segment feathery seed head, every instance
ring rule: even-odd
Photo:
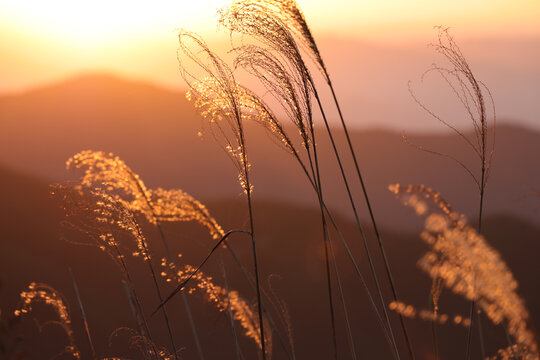
[[[13,313],[17,316],[25,315],[32,311],[32,307],[35,302],[41,302],[52,307],[58,317],[58,321],[53,323],[61,325],[68,338],[69,344],[65,346],[63,353],[70,354],[76,359],[81,359],[80,353],[75,343],[74,339],[70,315],[67,303],[63,295],[49,285],[40,283],[31,283],[26,291],[20,292],[21,304]]]
[[[306,21],[303,13],[299,8],[295,0],[233,0],[229,6],[219,11],[219,23],[231,31],[251,35],[267,44],[275,50],[288,54],[288,58],[293,59],[301,55],[291,33],[296,34],[299,42],[320,69],[324,77],[328,80],[328,75],[323,61],[313,36]]]
[[[262,83],[278,101],[282,106],[289,118],[297,128],[301,136],[304,145],[307,149],[312,141],[309,130],[311,126],[312,122],[311,96],[312,90],[310,83],[306,79],[303,73],[288,70],[281,61],[269,51],[261,47],[252,45],[253,46],[245,46],[235,49],[238,55],[235,61],[235,67],[241,66],[259,79]]]
[[[419,261],[417,265],[433,279],[440,279],[446,287],[470,300],[475,299],[481,309],[494,324],[505,323],[509,333],[521,349],[526,349],[531,359],[539,359],[540,355],[535,336],[528,327],[529,314],[522,299],[517,293],[518,283],[498,252],[489,245],[483,236],[468,224],[464,216],[453,211],[450,205],[435,191],[424,186],[406,186],[394,185],[389,188],[402,203],[416,209],[420,207],[428,210],[421,213],[426,217],[424,230],[420,236],[431,248]],[[454,318],[454,322],[463,323],[459,318]]]
[[[187,99],[194,102],[195,106],[200,112],[203,117],[207,119],[214,133],[215,138],[231,156],[233,162],[237,168],[240,185],[246,194],[251,193],[253,189],[248,180],[250,165],[247,157],[243,123],[247,119],[253,119],[252,103],[246,107],[246,91],[236,81],[230,68],[215,54],[209,49],[202,39],[192,33],[183,32],[179,33],[180,51],[207,74],[206,78],[198,80],[187,70],[185,62],[180,58],[180,62],[183,76],[191,89],[187,94]]]
[[[124,202],[115,198],[99,188],[90,188],[86,186],[72,186],[59,184],[54,186],[52,191],[53,195],[62,201],[66,218],[63,224],[66,228],[82,232],[91,241],[83,245],[94,245],[107,253],[117,262],[121,262],[123,258],[120,248],[128,244],[124,242],[120,243],[119,239],[124,236],[132,240],[133,246],[131,252],[134,256],[142,255],[144,259],[148,259],[149,255],[146,245],[146,240],[139,225],[132,212],[126,207]]]
[[[77,154],[68,160],[68,167],[72,167],[85,170],[80,182],[86,186],[100,188],[116,201],[121,203],[132,212],[142,214],[149,221],[155,224],[161,221],[196,221],[207,228],[214,239],[221,237],[224,233],[221,227],[211,215],[204,205],[185,192],[178,189],[166,190],[161,188],[153,189],[148,189],[138,175],[123,161],[117,156],[110,153],[98,152],[88,150]],[[99,203],[107,202],[102,199]]]
[[[163,259],[162,264],[163,270],[162,274],[168,282],[175,282],[180,284],[189,279],[191,284],[186,290],[190,294],[198,291],[202,291],[207,301],[217,307],[220,312],[226,312],[230,306],[234,319],[240,322],[246,336],[254,341],[261,348],[258,316],[249,303],[239,295],[238,291],[229,291],[227,297],[227,290],[223,287],[215,284],[212,277],[206,275],[200,270],[194,274],[196,269],[190,265],[177,266],[175,263]],[[272,334],[272,330],[265,316],[263,320],[265,328],[265,340],[269,352],[271,348]]]

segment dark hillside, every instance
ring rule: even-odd
[[[48,184],[39,179],[2,168],[0,172],[0,227],[2,231],[0,246],[0,305],[3,319],[9,319],[20,292],[32,281],[48,283],[65,294],[71,306],[76,340],[84,353],[88,353],[77,304],[68,272],[70,266],[77,278],[99,356],[130,356],[127,343],[121,336],[112,342],[112,349],[108,345],[109,335],[119,327],[134,326],[118,270],[107,256],[96,248],[73,245],[60,238],[61,210],[49,195]],[[290,316],[298,358],[328,358],[326,342],[329,336],[322,256],[321,229],[317,226],[319,214],[313,209],[281,202],[257,201],[254,206],[265,291],[267,295],[274,291],[286,304]],[[530,309],[534,322],[538,327],[540,312],[540,293],[537,288],[539,273],[537,264],[540,230],[530,223],[510,216],[501,215],[487,218],[485,224],[486,237],[495,248],[499,249],[520,283],[520,292]],[[415,220],[413,232],[384,231],[387,249],[402,299],[421,308],[426,307],[431,281],[415,267],[415,263],[426,248],[417,235],[421,228],[420,220]],[[382,353],[387,346],[364,293],[342,247],[335,243],[357,341],[358,354],[368,358],[386,358]],[[205,350],[208,358],[234,358],[234,347],[226,318],[198,294],[192,294],[189,299]],[[196,264],[212,246],[213,242],[200,227],[193,224],[170,224],[164,228],[175,252],[183,253],[182,262]],[[52,326],[39,334],[31,322],[25,322],[11,331],[22,331],[24,337],[18,348],[27,352],[27,359],[42,359],[47,353],[51,356],[63,346],[63,338]],[[238,198],[207,203],[208,207],[224,228],[243,228],[247,219],[244,202]],[[220,268],[219,253],[226,262],[230,286],[253,302],[255,296],[226,251],[220,250],[205,268],[206,273],[213,275],[216,283],[223,284]],[[185,359],[195,358],[194,346],[181,301],[177,298],[171,305],[175,331],[182,347]],[[129,261],[148,314],[157,303],[146,269],[136,258]],[[449,325],[441,328],[441,351],[448,358],[461,358],[463,349],[457,346],[465,336],[464,329]],[[427,358],[431,351],[429,323],[414,320],[409,322],[416,348]],[[339,218],[351,247],[360,260],[365,277],[369,280],[369,273],[356,230],[346,219]],[[467,303],[445,291],[440,310],[450,314],[467,313]],[[238,255],[249,268],[250,260],[249,241],[239,236],[230,241]],[[490,339],[488,350],[492,353],[504,343],[500,328],[491,328],[485,319],[486,336]],[[167,345],[161,316],[157,315],[150,320],[159,344]],[[154,229],[145,223],[145,228],[150,238],[155,259],[163,255]],[[247,357],[254,355],[254,347],[250,341],[242,339]],[[275,338],[275,359],[285,358]],[[35,315],[44,320],[52,315],[43,310]],[[66,233],[70,241],[81,240],[77,233]],[[340,352],[346,355],[346,341],[340,342]],[[1,340],[12,346],[9,332]],[[338,325],[343,326],[343,316],[338,312]]]

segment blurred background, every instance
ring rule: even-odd
[[[67,243],[60,226],[62,207],[49,197],[49,184],[77,178],[80,174],[64,170],[67,158],[84,149],[116,153],[151,187],[181,188],[206,204],[224,228],[246,227],[247,213],[234,167],[212,136],[197,136],[205,124],[185,98],[186,85],[180,75],[177,54],[179,28],[200,33],[215,52],[226,56],[231,47],[231,36],[216,24],[216,10],[229,2],[225,0],[173,1],[0,1],[0,282],[0,357],[15,348],[20,358],[39,359],[52,357],[62,345],[61,335],[36,331],[35,325],[26,323],[21,336],[11,314],[20,293],[31,281],[50,283],[64,293],[71,304],[77,341],[84,353],[89,354],[67,267],[72,267],[79,282],[99,355],[137,357],[124,342],[109,344],[109,335],[120,326],[134,326],[117,271],[102,252]],[[468,136],[474,136],[466,112],[440,77],[421,75],[434,64],[449,65],[429,44],[437,42],[437,26],[448,27],[476,77],[490,89],[496,108],[498,126],[495,152],[485,200],[485,233],[489,243],[500,251],[520,283],[519,290],[531,312],[533,330],[540,324],[540,273],[537,263],[540,233],[540,121],[540,2],[535,0],[411,1],[299,0],[328,68],[348,122],[375,211],[388,243],[388,251],[404,302],[427,308],[431,280],[416,267],[416,261],[427,248],[418,237],[423,221],[401,205],[387,189],[390,183],[422,183],[437,190],[474,224],[477,220],[478,195],[476,185],[458,163],[413,148],[401,139],[405,133],[411,142],[457,158],[476,172],[479,162],[465,142],[421,109],[410,94],[409,89],[432,110]],[[248,141],[255,189],[255,218],[260,230],[262,274],[268,284],[277,278],[276,293],[289,306],[298,358],[329,358],[328,328],[320,229],[310,226],[318,221],[316,198],[293,159],[275,145],[264,131],[248,125]],[[358,353],[370,358],[381,355],[385,337],[371,329],[377,325],[352,269],[344,265],[344,278],[350,293]],[[342,184],[335,175],[338,170],[327,137],[319,137],[327,201],[343,225],[361,261],[364,257]],[[226,317],[193,295],[194,311],[208,359],[235,355]],[[214,244],[197,226],[182,224],[166,228],[175,248],[195,264]],[[465,328],[442,328],[441,354],[450,359],[463,358]],[[429,322],[410,321],[420,359],[433,359]],[[179,300],[174,316],[185,359],[196,358],[196,350]],[[442,305],[447,313],[467,313],[468,303],[448,293]],[[489,354],[506,345],[501,327],[488,328]],[[254,296],[231,262],[230,285],[252,300]],[[134,262],[141,275],[141,292],[150,298],[145,305],[150,312],[157,303],[138,263]],[[250,260],[248,242],[237,241],[235,248],[248,265]],[[154,318],[153,323],[160,344],[167,345],[163,324]],[[219,278],[221,273],[217,259],[206,270]],[[243,339],[247,357],[257,352],[253,344]],[[340,356],[347,357],[346,337],[340,340]],[[337,112],[329,107],[331,124],[338,124]],[[145,223],[150,239],[156,239],[155,229]],[[246,82],[260,91],[255,80],[239,75]],[[354,197],[363,204],[356,182]],[[343,134],[337,130],[338,143],[343,144]],[[362,219],[367,219],[366,209],[361,205]],[[275,359],[285,358],[278,348]],[[156,258],[163,255],[156,246]]]

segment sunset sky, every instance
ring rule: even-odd
[[[500,118],[524,123],[540,129],[536,116],[540,111],[537,100],[540,87],[540,0],[465,0],[445,1],[419,0],[408,1],[392,0],[363,1],[353,0],[299,0],[298,4],[304,12],[339,92],[346,112],[356,113],[360,103],[367,126],[395,127],[398,117],[410,119],[405,127],[400,123],[399,129],[425,129],[425,122],[408,93],[407,82],[417,80],[430,65],[441,60],[425,45],[436,40],[435,24],[449,27],[475,72],[492,90]],[[0,94],[19,93],[34,88],[51,84],[83,74],[105,73],[152,83],[171,89],[180,89],[185,87],[178,70],[177,49],[177,33],[180,28],[201,34],[213,50],[223,55],[231,47],[226,31],[217,27],[216,9],[228,4],[228,0],[125,1],[96,0],[88,2],[63,0],[39,1],[0,0]],[[426,97],[436,105],[444,101],[440,110],[457,117],[454,104],[445,100],[452,97],[437,91],[443,87],[439,83],[425,89]],[[386,106],[388,99],[392,99],[393,107]],[[428,128],[434,130],[441,128],[436,125]]]
[[[60,0],[40,1],[0,0],[0,51],[3,55],[0,59],[1,93],[23,89],[85,71],[110,71],[144,79],[178,88],[177,66],[175,57],[177,28],[184,28],[201,33],[208,38],[216,33],[216,9],[225,4],[227,0],[171,1],[115,1],[97,0],[89,2]],[[401,43],[415,41],[426,43],[433,25],[451,26],[459,34],[475,37],[540,35],[540,2],[535,0],[474,0],[439,1],[419,0],[410,1],[390,0],[367,1],[339,0],[331,2],[320,0],[300,1],[299,5],[304,11],[314,33],[320,37],[356,38],[371,42]]]

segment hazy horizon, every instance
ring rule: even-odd
[[[434,63],[445,66],[445,61],[426,45],[437,41],[437,34],[434,25],[448,26],[475,74],[493,93],[498,118],[540,130],[537,115],[540,111],[536,96],[540,91],[540,3],[524,0],[510,4],[502,1],[460,1],[448,4],[417,0],[405,4],[395,0],[387,0],[373,3],[339,0],[329,5],[324,1],[299,1],[320,48],[351,126],[390,128],[399,131],[442,131],[441,127],[421,110],[409,94],[408,82],[412,81],[416,93],[430,109],[446,116],[459,126],[466,126],[469,122],[442,80],[420,83],[421,74]],[[232,46],[226,30],[217,28],[216,10],[226,4],[227,0],[207,0],[194,3],[167,1],[151,7],[144,4],[131,4],[129,13],[125,11],[127,3],[98,1],[85,5],[56,0],[46,6],[9,1],[0,3],[0,30],[4,34],[0,46],[3,55],[0,61],[0,94],[18,93],[62,81],[77,75],[91,73],[107,73],[126,78],[139,80],[177,91],[186,87],[179,73],[176,51],[178,46],[177,35],[179,28],[200,33],[216,53],[225,54]],[[248,80],[248,86],[255,86],[256,81]]]
[[[412,134],[419,133],[445,134],[453,132],[431,117],[416,104],[408,90],[406,75],[395,72],[384,74],[387,78],[382,87],[377,88],[377,83],[374,79],[366,89],[360,89],[364,98],[359,102],[354,92],[342,92],[346,87],[347,78],[334,75],[334,80],[337,85],[337,90],[342,98],[342,103],[345,115],[349,117],[350,127],[366,130],[378,130]],[[502,90],[510,95],[505,98],[498,98],[499,89],[490,89],[494,95],[495,104],[497,112],[497,124],[522,127],[535,131],[540,131],[540,124],[536,115],[540,109],[540,105],[534,101],[534,95],[540,91],[540,72],[538,81],[535,85],[536,78],[531,78],[527,86],[531,88],[525,95],[512,93],[513,88]],[[81,80],[90,79],[109,78],[119,82],[127,83],[135,87],[142,86],[152,86],[162,91],[176,93],[180,99],[184,98],[186,90],[184,86],[174,87],[143,77],[139,78],[104,70],[76,72],[57,79],[41,83],[31,87],[12,92],[0,93],[0,99],[24,96],[33,92],[46,90]],[[440,86],[440,81],[425,88],[418,79],[411,79],[411,83],[420,95],[437,106],[438,112],[467,131],[472,129],[469,119],[463,113],[463,109],[455,104],[455,100],[448,96],[448,89]],[[329,119],[333,124],[338,125],[337,114],[331,112]],[[392,99],[392,106],[384,106],[384,94]],[[504,81],[504,75],[498,74],[501,78],[494,81]],[[321,120],[319,115],[315,114],[317,122]],[[179,82],[183,81],[178,73]],[[442,101],[436,100],[441,95]],[[356,113],[360,118],[354,119]]]

